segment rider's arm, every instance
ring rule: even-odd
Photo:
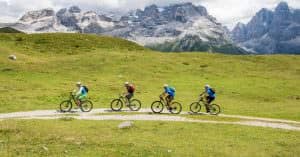
[[[207,92],[203,92],[199,95],[202,96]]]
[[[166,97],[167,93],[165,92],[164,92],[159,96],[162,97]]]
[[[83,87],[79,87],[81,88],[77,91],[76,96],[80,96],[83,92]]]

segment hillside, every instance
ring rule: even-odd
[[[9,27],[2,27],[4,28],[0,28],[0,33],[24,33],[16,29]]]
[[[74,83],[80,80],[90,88],[90,98],[94,101],[95,107],[109,107],[110,101],[123,91],[123,82],[132,81],[137,87],[136,97],[141,99],[145,108],[150,107],[151,102],[157,99],[162,90],[162,85],[167,82],[178,90],[176,99],[184,104],[184,109],[187,110],[189,104],[197,99],[197,95],[203,90],[203,86],[208,83],[217,89],[217,103],[221,104],[224,113],[265,117],[300,120],[299,110],[300,72],[299,64],[300,64],[299,56],[287,55],[261,56],[238,56],[204,53],[161,53],[152,51],[125,40],[108,37],[102,37],[94,35],[74,34],[0,34],[0,93],[5,96],[0,97],[1,107],[0,112],[6,112],[39,109],[56,109],[60,101],[68,97],[68,92],[74,89]],[[17,55],[17,61],[11,61],[6,58],[11,54]]]

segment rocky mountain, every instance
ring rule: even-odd
[[[27,13],[21,17],[19,21],[13,25],[16,28],[25,32],[32,33],[58,32],[77,32],[96,33],[100,33],[109,28],[113,28],[114,24],[111,19],[103,15],[99,15],[95,12],[91,11],[86,12],[82,12],[80,8],[76,6],[71,7],[62,9],[56,12],[52,9],[45,9],[36,11],[32,11]]]
[[[226,47],[226,54],[230,48],[235,53],[243,53],[246,51],[233,44],[228,33],[228,30],[224,27],[213,17],[209,15],[205,7],[201,6],[196,6],[191,3],[182,3],[163,7],[152,5],[145,8],[143,10],[139,9],[129,12],[119,18],[114,18],[104,14],[99,15],[94,11],[83,12],[80,8],[75,6],[62,9],[56,12],[51,9],[45,9],[26,13],[14,26],[16,28],[25,32],[33,33],[40,32],[75,32],[100,34],[124,38],[138,43],[141,45],[160,50],[167,51],[212,51],[225,52],[222,47]],[[164,47],[163,45],[169,45]]]
[[[248,24],[238,23],[231,33],[232,40],[238,43],[242,46],[253,51],[253,52],[265,54],[272,53],[283,53],[300,54],[300,9],[291,9],[286,2],[280,2],[274,11],[266,9],[261,9],[251,20]]]

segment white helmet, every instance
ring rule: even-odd
[[[125,85],[129,85],[129,82],[125,82]]]
[[[210,88],[210,85],[206,84],[205,87],[206,88]]]
[[[168,87],[169,85],[168,84],[164,84],[164,87]]]
[[[80,81],[75,84],[77,85],[81,85],[82,83]]]

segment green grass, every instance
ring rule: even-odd
[[[0,33],[24,33],[20,31],[10,27],[2,27],[4,28],[0,28]]]
[[[87,156],[91,157],[96,156],[108,156],[112,157],[125,156],[158,156],[171,156],[180,157],[184,156],[197,157],[216,157],[214,156],[231,157],[239,156],[248,157],[257,157],[262,156],[266,157],[273,156],[288,157],[297,156],[300,152],[299,148],[300,144],[300,134],[297,132],[263,128],[230,125],[208,124],[200,124],[173,122],[169,123],[163,122],[134,122],[134,127],[129,129],[121,130],[117,128],[119,121],[81,121],[69,119],[65,120],[54,120],[40,121],[36,120],[28,121],[21,120],[15,121],[12,120],[0,122],[0,155],[4,157],[7,156],[28,156],[32,157],[37,156]]]
[[[197,100],[197,95],[203,90],[203,86],[208,83],[217,90],[217,98],[216,103],[221,104],[223,113],[296,120],[300,120],[300,66],[300,57],[293,55],[249,56],[238,56],[204,53],[160,53],[149,50],[127,41],[115,38],[78,34],[35,34],[31,35],[19,34],[0,34],[0,99],[1,105],[0,112],[8,112],[39,109],[57,109],[60,102],[68,97],[68,93],[75,88],[75,83],[80,80],[89,87],[90,91],[89,95],[96,108],[104,107],[108,108],[112,99],[118,97],[119,93],[123,92],[123,82],[128,81],[133,82],[137,88],[136,98],[140,99],[143,103],[143,107],[149,108],[152,101],[156,100],[162,91],[162,85],[167,83],[177,88],[176,100],[183,104],[185,111],[190,103]],[[6,58],[11,54],[17,55],[17,61],[11,61]]]

